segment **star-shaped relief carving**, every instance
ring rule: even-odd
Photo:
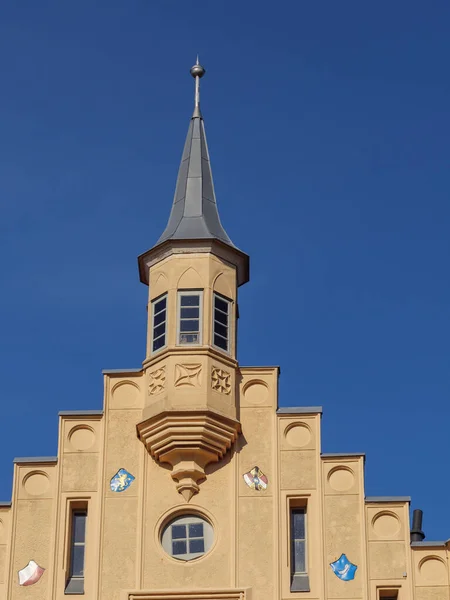
[[[211,381],[212,389],[221,393],[226,394],[230,394],[231,390],[231,375],[224,370],[217,367],[212,367],[212,372]]]
[[[149,378],[148,391],[149,395],[154,395],[160,393],[165,388],[166,372],[165,367],[162,367],[150,373],[149,374]]]

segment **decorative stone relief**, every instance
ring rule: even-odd
[[[45,569],[39,566],[34,560],[30,560],[27,566],[22,569],[18,571],[19,585],[22,586],[29,586],[34,584],[38,582],[44,573]]]
[[[346,467],[340,467],[340,466],[332,469],[328,475],[328,481],[331,488],[336,491],[340,492],[344,492],[350,490],[354,486],[355,482],[355,477],[353,472],[350,468]]]
[[[112,478],[110,482],[110,487],[111,491],[116,492],[121,492],[126,490],[131,484],[135,479],[135,477],[125,469],[121,468]]]
[[[154,395],[158,394],[164,390],[166,381],[166,367],[164,366],[149,373],[149,378],[148,391],[149,395]]]
[[[343,581],[350,581],[354,579],[356,571],[358,567],[349,560],[345,554],[342,554],[339,559],[338,559],[329,565],[337,577]]]
[[[244,480],[247,485],[251,488],[259,491],[267,489],[268,484],[268,480],[264,473],[260,470],[258,466],[256,466],[248,472],[243,475]]]
[[[191,413],[183,411],[168,411],[152,417],[138,424],[137,428],[139,436],[149,452],[159,463],[169,463],[172,468],[171,476],[177,482],[176,486],[177,490],[187,502],[200,490],[199,483],[206,478],[205,468],[208,464],[218,462],[231,447],[241,430],[239,422],[234,419],[206,410],[196,410]]]
[[[219,392],[227,395],[231,393],[231,377],[230,373],[220,368],[213,366],[212,369],[211,381],[212,389]]]
[[[447,585],[447,567],[440,557],[434,556],[426,556],[419,564],[419,571],[424,581],[432,585]]]
[[[95,441],[95,434],[93,430],[87,426],[82,425],[74,427],[70,430],[68,437],[70,442],[73,448],[78,451],[85,451],[92,447]]]
[[[202,365],[197,363],[195,364],[175,364],[175,387],[189,386],[190,387],[199,387],[201,384],[201,377]]]
[[[373,518],[372,523],[373,528],[376,535],[380,538],[384,539],[388,539],[396,536],[399,532],[401,528],[401,524],[399,519],[397,515],[389,511],[384,511],[379,513]]]
[[[48,476],[46,473],[39,471],[29,473],[24,479],[23,482],[24,490],[31,496],[39,496],[45,493],[48,489],[50,484]]]

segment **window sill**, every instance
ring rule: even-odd
[[[64,593],[64,595],[84,595],[84,579],[76,579],[74,578],[69,580],[66,586]]]
[[[309,575],[293,575],[290,588],[290,593],[301,592],[309,592],[310,590],[309,579]]]

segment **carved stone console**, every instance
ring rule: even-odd
[[[177,490],[188,502],[199,489],[199,482],[206,478],[205,467],[210,463],[219,461],[235,441],[240,431],[240,423],[234,419],[221,415],[209,410],[199,410],[195,411],[165,411],[147,419],[138,424],[137,428],[139,437],[151,455],[160,463],[169,463],[172,467],[172,477],[177,483]]]

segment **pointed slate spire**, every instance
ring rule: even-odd
[[[140,280],[147,285],[149,284],[149,267],[176,247],[185,249],[189,246],[193,251],[200,246],[203,250],[209,245],[212,252],[237,268],[237,282],[239,286],[249,281],[249,257],[233,244],[220,222],[217,206],[202,114],[200,108],[200,80],[206,70],[200,65],[197,56],[197,61],[190,71],[195,80],[195,102],[182,157],[171,211],[166,228],[156,244],[149,250],[138,257]]]
[[[197,62],[191,69],[191,74],[195,79],[195,102],[193,115],[189,127],[180,166],[172,208],[166,228],[156,244],[158,245],[170,239],[177,240],[217,239],[233,247],[235,247],[221,224],[218,212],[203,119],[200,109],[200,79],[205,73],[205,69],[200,65],[197,56]]]

